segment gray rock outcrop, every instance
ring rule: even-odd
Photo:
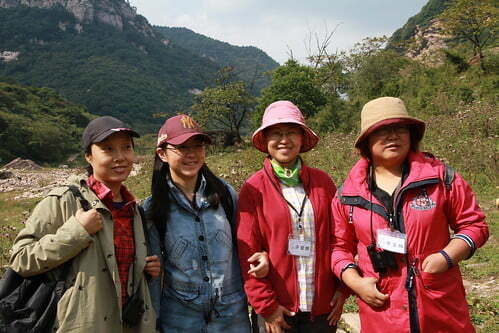
[[[0,8],[8,8],[20,6],[36,7],[41,8],[50,8],[58,4],[74,15],[75,18],[81,23],[89,23],[96,22],[110,25],[121,31],[122,31],[125,24],[130,24],[145,35],[154,36],[155,34],[153,29],[145,18],[137,14],[135,7],[131,7],[127,0],[0,0]]]

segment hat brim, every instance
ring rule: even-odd
[[[416,139],[418,144],[422,140],[425,130],[426,126],[424,122],[416,118],[410,117],[406,117],[402,118],[398,117],[397,118],[385,119],[376,123],[371,126],[366,130],[364,132],[360,133],[355,142],[355,147],[359,148],[360,144],[368,138],[368,136],[378,129],[383,126],[387,126],[393,124],[405,124],[411,127],[416,133]]]
[[[315,132],[314,132],[308,127],[302,123],[292,118],[284,119],[281,118],[266,124],[260,127],[254,132],[252,136],[252,140],[253,146],[264,153],[268,153],[267,141],[264,134],[264,130],[270,127],[279,124],[283,124],[288,123],[299,125],[303,129],[304,133],[301,147],[300,151],[301,153],[309,151],[316,146],[319,141],[319,138]]]
[[[132,137],[141,137],[138,133],[133,130],[129,128],[119,128],[115,129],[109,129],[95,137],[92,141],[92,143],[96,143],[104,141],[106,138],[113,134],[121,132],[126,132]]]
[[[213,143],[211,139],[207,134],[198,132],[196,133],[186,133],[170,139],[166,139],[159,142],[157,146],[159,147],[165,143],[165,142],[169,144],[175,145],[179,145],[182,144],[188,140],[192,137],[197,136],[199,136],[206,140],[209,144]]]

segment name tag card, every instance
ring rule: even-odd
[[[389,251],[402,254],[406,254],[406,235],[398,231],[392,231],[389,229],[377,229],[377,247]]]
[[[289,238],[288,241],[288,253],[295,256],[310,256],[311,254],[312,249],[312,245],[311,241],[295,239],[296,238]]]

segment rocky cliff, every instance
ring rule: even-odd
[[[91,23],[96,22],[111,25],[122,32],[124,25],[128,24],[134,27],[145,35],[151,36],[155,36],[155,32],[144,17],[136,13],[136,8],[131,6],[127,0],[0,0],[0,8],[6,8],[22,6],[45,8],[50,8],[57,5],[61,6],[74,15],[76,19],[82,23]]]
[[[424,63],[431,66],[438,66],[442,64],[444,60],[444,56],[441,50],[447,48],[446,41],[449,37],[442,32],[441,23],[436,19],[432,19],[428,25],[423,27],[419,26],[415,27],[414,37],[409,41],[407,42],[405,55],[413,59]]]

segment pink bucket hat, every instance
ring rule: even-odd
[[[312,149],[318,143],[319,138],[310,128],[306,126],[304,117],[298,107],[289,101],[276,101],[267,107],[264,113],[261,126],[253,133],[252,140],[253,145],[259,150],[265,153],[268,153],[267,142],[263,131],[267,128],[277,124],[290,123],[299,125],[303,129],[304,133],[300,152],[306,152]]]

